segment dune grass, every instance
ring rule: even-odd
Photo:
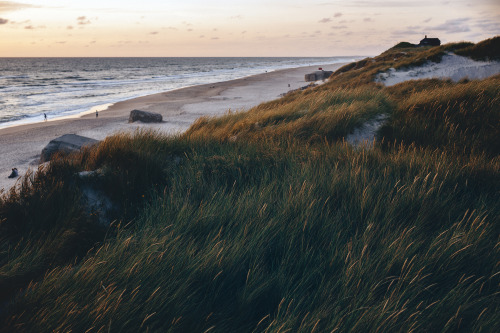
[[[0,262],[1,317],[3,332],[277,332],[458,331],[495,332],[499,326],[499,212],[500,157],[498,153],[500,77],[458,83],[436,80],[423,80],[387,88],[372,82],[380,64],[367,61],[337,73],[328,84],[219,118],[202,118],[180,137],[164,137],[152,131],[109,137],[97,147],[55,161],[46,169],[25,178],[23,186],[0,198],[0,233],[2,240]],[[353,147],[344,142],[344,137],[365,122],[381,114],[390,116],[373,148]],[[88,209],[83,188],[90,187],[107,197],[116,206],[108,227],[99,223],[98,212]],[[81,170],[100,170],[88,180],[77,176]]]
[[[273,102],[263,104],[246,112],[235,115],[231,114],[215,119],[200,118],[190,129],[187,134],[190,138],[207,137],[215,138],[221,141],[249,140],[256,141],[268,138],[285,138],[292,137],[305,143],[312,143],[325,140],[332,142],[343,138],[367,121],[379,115],[391,112],[392,106],[386,95],[375,88],[346,89],[338,88],[333,90],[328,89],[311,94],[301,94]]]
[[[476,60],[500,60],[500,35],[492,38],[485,40],[476,44],[470,45],[467,47],[456,51],[457,54],[469,57]]]

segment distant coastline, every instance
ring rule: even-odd
[[[124,100],[110,105],[107,109],[99,113],[98,119],[88,110],[83,114],[75,115],[57,119],[50,119],[45,123],[40,115],[40,121],[26,124],[0,128],[0,157],[0,190],[6,190],[15,184],[16,179],[8,179],[7,176],[14,166],[22,177],[29,169],[36,169],[41,150],[53,139],[64,134],[76,134],[100,140],[118,132],[132,132],[138,129],[147,128],[169,134],[179,133],[188,129],[195,120],[203,116],[209,117],[225,114],[229,110],[235,111],[249,108],[265,102],[279,98],[281,94],[305,86],[304,76],[320,67],[333,71],[345,63],[325,64],[319,65],[282,69],[214,83],[200,84]],[[138,109],[161,113],[165,122],[158,124],[128,124],[129,112],[134,109]]]
[[[49,120],[71,117],[77,117],[93,111],[97,107],[147,95],[203,84],[226,81],[275,70],[315,65],[332,64],[352,61],[361,57],[347,57],[312,58],[0,58],[0,98],[3,102],[0,106],[0,129],[17,125],[44,121],[43,113],[47,114]]]

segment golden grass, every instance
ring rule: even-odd
[[[500,324],[498,299],[499,215],[498,191],[500,162],[498,146],[500,78],[456,83],[436,80],[422,80],[386,88],[372,82],[375,74],[390,67],[410,65],[468,45],[463,43],[434,48],[412,50],[407,55],[396,49],[341,69],[328,84],[220,118],[200,119],[182,136],[169,139],[151,131],[110,137],[93,149],[54,162],[50,168],[26,179],[24,187],[0,199],[1,256],[0,287],[10,288],[0,296],[9,301],[1,318],[4,331],[136,332],[141,331],[191,332],[470,331],[493,332]],[[108,229],[98,224],[84,209],[78,170],[101,170],[91,183],[117,203],[119,210]],[[379,140],[372,149],[352,147],[342,140],[357,127],[380,114],[390,115],[388,122],[379,133]]]

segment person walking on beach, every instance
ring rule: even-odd
[[[45,112],[44,115],[44,121],[47,121],[47,116]]]
[[[98,118],[98,111],[96,109],[96,118]]]

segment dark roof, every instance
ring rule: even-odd
[[[423,46],[428,45],[435,46],[439,46],[441,43],[439,39],[437,38],[427,38],[427,35],[425,38],[420,41],[419,45]]]

